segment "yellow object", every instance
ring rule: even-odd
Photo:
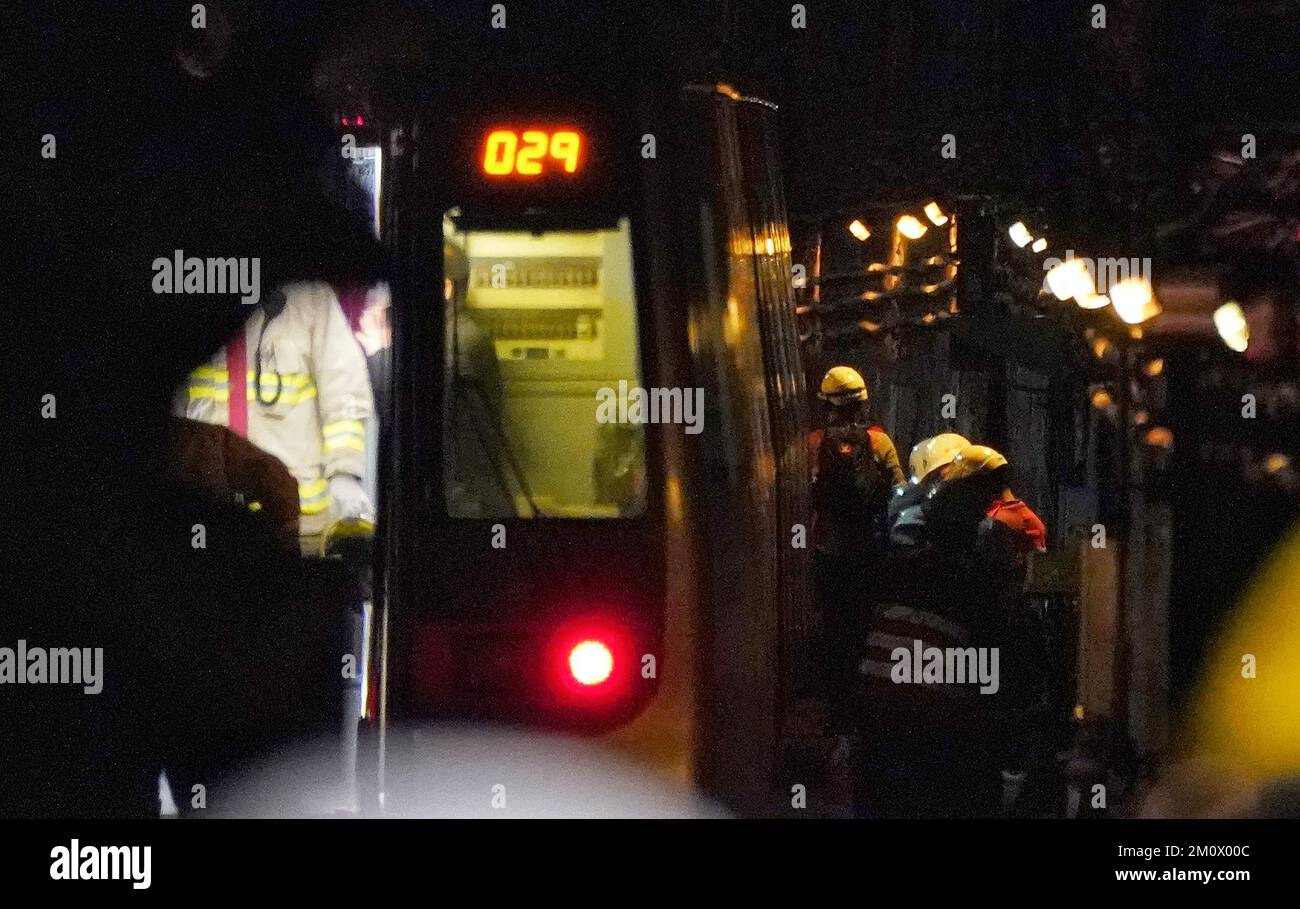
[[[836,405],[847,403],[853,401],[866,401],[868,397],[868,390],[864,379],[858,371],[848,366],[841,365],[830,368],[822,380],[819,397]]]
[[[373,540],[376,528],[374,522],[363,518],[346,518],[332,522],[326,529],[322,537],[321,543],[322,555],[333,555],[340,546],[352,540],[367,541]]]
[[[970,447],[971,443],[965,437],[955,433],[943,433],[918,442],[913,448],[909,458],[909,466],[912,484],[918,484],[930,473],[951,463],[963,449]]]
[[[1300,773],[1300,625],[1295,618],[1300,612],[1300,531],[1293,529],[1267,562],[1229,618],[1202,670],[1202,679],[1191,716],[1192,741],[1201,757],[1227,760],[1235,777],[1252,782]]]
[[[987,446],[981,445],[968,445],[956,454],[952,462],[953,468],[948,479],[955,479],[972,475],[982,472],[995,470],[1008,464],[1007,460],[1002,454]]]

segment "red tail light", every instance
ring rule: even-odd
[[[614,658],[612,650],[602,641],[590,639],[576,644],[570,651],[568,657],[568,667],[573,680],[584,686],[595,686],[607,682],[613,674],[614,666]]]

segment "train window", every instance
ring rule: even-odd
[[[627,408],[598,408],[598,402],[640,385],[637,315],[629,223],[625,217],[611,228],[533,231],[465,228],[455,216],[445,219],[444,250],[448,320],[446,336],[449,370],[444,422],[446,503],[450,516],[462,518],[611,518],[635,516],[643,510],[646,496],[645,441],[641,425],[618,420]]]

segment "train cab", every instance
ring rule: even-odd
[[[443,67],[408,96],[364,115],[383,152],[378,221],[398,268],[384,294],[392,325],[390,373],[377,378],[376,402],[383,402],[374,622],[365,726],[378,732],[409,721],[446,720],[519,724],[598,738],[745,813],[769,813],[781,759],[782,725],[811,632],[805,543],[807,414],[794,313],[788,237],[774,137],[776,107],[725,84],[629,64],[627,78],[601,84],[583,76],[581,58],[600,49],[576,47],[571,55],[535,55],[501,64],[492,88],[445,61],[481,58],[477,50],[435,55]]]

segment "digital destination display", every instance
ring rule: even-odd
[[[483,173],[495,177],[538,177],[548,175],[579,173],[585,157],[585,142],[582,134],[572,129],[523,129],[493,128],[484,135],[480,161]]]

